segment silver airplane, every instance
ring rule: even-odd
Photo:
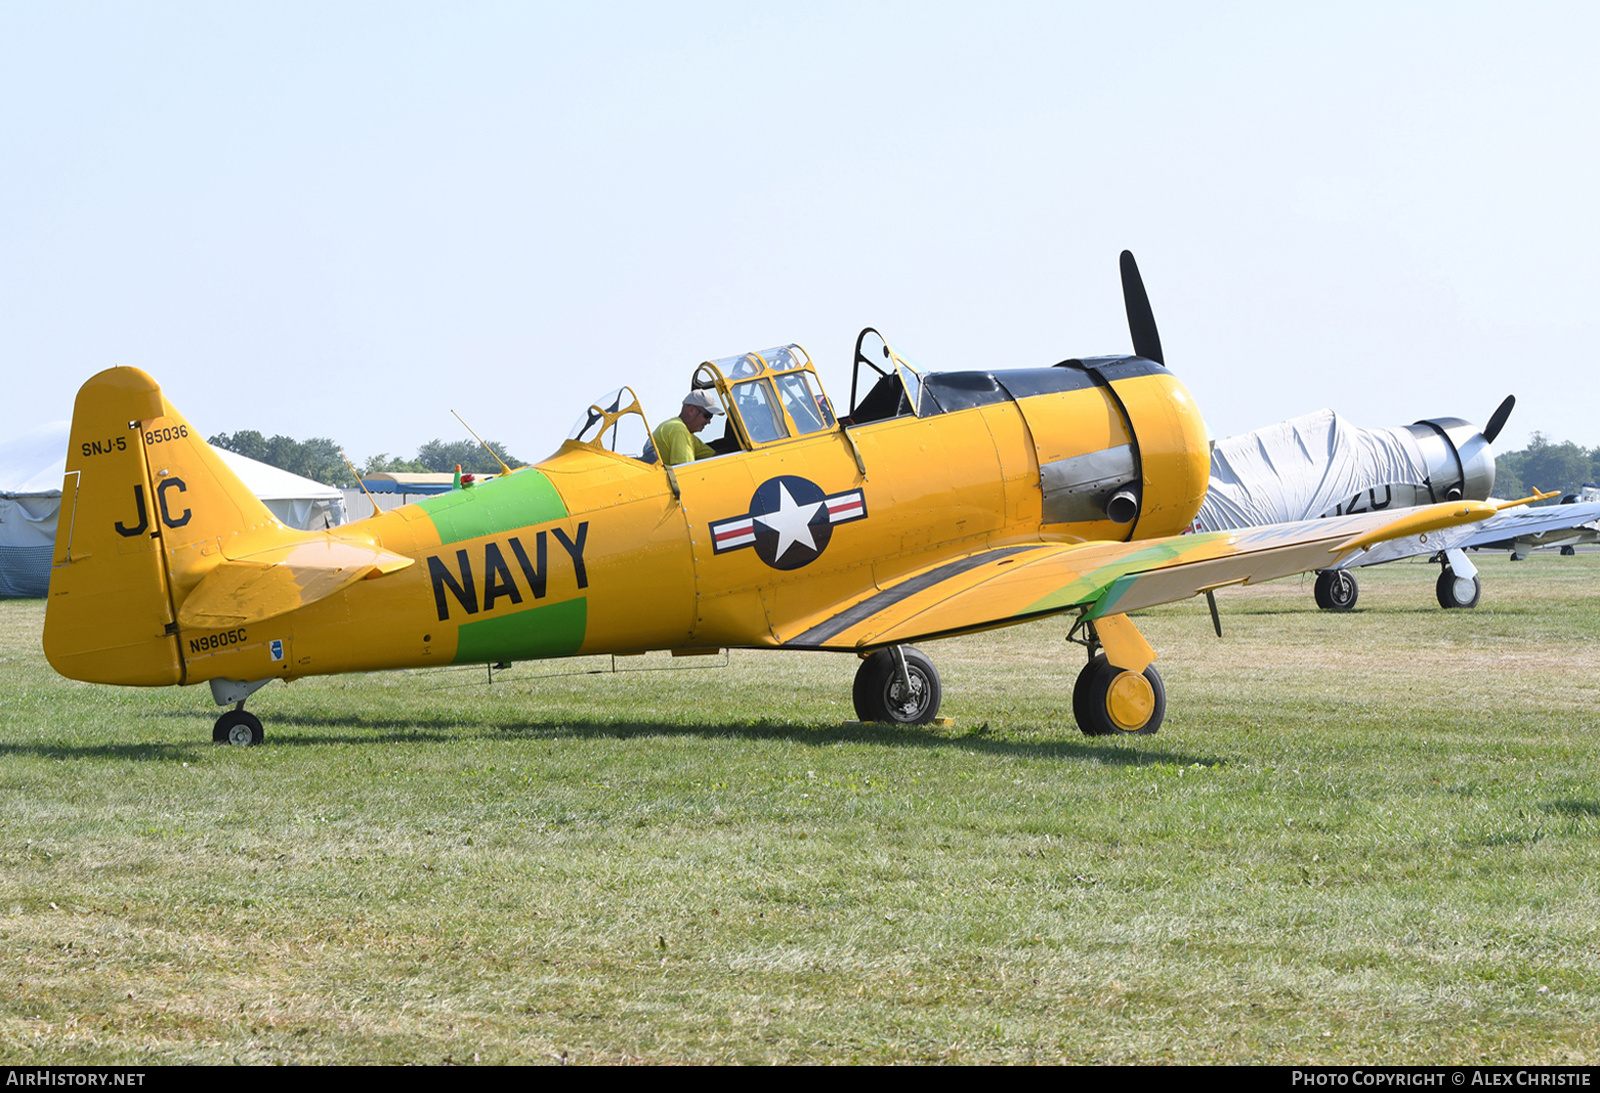
[[[1482,428],[1462,419],[1445,416],[1395,428],[1361,429],[1327,409],[1221,441],[1213,445],[1208,495],[1191,530],[1213,531],[1461,500],[1490,500],[1496,477],[1492,443],[1508,420],[1516,399],[1508,395]],[[1477,525],[1382,543],[1334,568],[1318,571],[1313,595],[1320,608],[1344,612],[1354,608],[1360,591],[1354,569],[1426,554],[1440,564],[1435,597],[1444,608],[1474,608],[1481,598],[1481,578],[1465,552],[1468,548],[1513,542],[1513,548],[1568,543],[1600,529],[1600,495],[1557,506],[1511,508]]]

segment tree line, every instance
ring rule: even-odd
[[[1557,443],[1541,432],[1534,432],[1527,448],[1497,455],[1495,493],[1498,497],[1513,499],[1529,495],[1535,487],[1545,491],[1556,490],[1561,494],[1574,493],[1583,483],[1600,482],[1600,448],[1585,449],[1570,441]],[[1557,503],[1558,497],[1546,503]]]
[[[209,444],[334,487],[355,487],[357,483],[336,443],[332,439],[315,437],[302,441],[283,435],[268,437],[255,430],[241,430],[232,434],[222,433],[207,438]],[[384,453],[369,457],[355,467],[363,478],[380,472],[451,473],[459,463],[464,472],[479,474],[499,473],[502,467],[476,441],[445,442],[439,438],[420,445],[414,459],[405,459]],[[491,440],[487,444],[509,467],[516,468],[524,465],[499,442]]]

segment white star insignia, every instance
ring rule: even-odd
[[[773,558],[774,562],[781,560],[789,548],[796,543],[802,543],[815,553],[817,548],[809,523],[825,502],[818,502],[802,505],[795,502],[784,484],[779,482],[779,509],[775,512],[754,516],[754,520],[778,533],[778,541]]]

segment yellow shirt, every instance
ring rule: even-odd
[[[686,424],[680,417],[674,417],[660,424],[653,433],[653,441],[658,457],[665,465],[676,465],[710,457],[716,454],[712,448],[690,433]]]

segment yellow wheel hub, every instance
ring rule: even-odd
[[[1106,701],[1106,710],[1113,724],[1123,731],[1137,731],[1148,723],[1155,709],[1155,696],[1153,686],[1142,673],[1123,671],[1113,679],[1107,690]]]

